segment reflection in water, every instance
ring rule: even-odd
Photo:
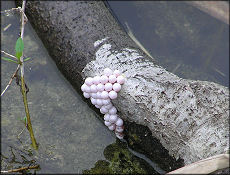
[[[154,57],[161,66],[183,78],[190,79],[212,81],[225,86],[229,86],[229,25],[215,18],[184,2],[156,1],[107,1],[114,14],[129,35],[132,30],[132,35],[137,44],[140,42],[150,55]]]

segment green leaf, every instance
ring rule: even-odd
[[[24,62],[30,60],[32,58],[29,57],[25,59],[24,58]]]
[[[19,60],[22,55],[24,49],[24,45],[23,41],[21,37],[19,37],[16,42],[15,48],[16,54],[16,56]]]
[[[18,64],[18,62],[9,58],[3,57],[1,57],[2,59],[9,62],[13,62]]]
[[[27,119],[25,115],[24,120],[26,125],[27,123]]]
[[[18,59],[19,61],[21,56],[22,56],[22,52],[16,52],[16,55],[15,55]]]

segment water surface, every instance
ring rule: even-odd
[[[172,1],[107,1],[114,15],[123,27],[128,33],[132,32],[134,36],[156,60],[158,64],[170,71],[183,78],[189,79],[210,81],[218,83],[225,86],[229,86],[229,26],[221,21],[184,2]]]
[[[25,116],[24,108],[19,86],[16,85],[15,80],[1,99],[1,150],[2,156],[1,160],[2,170],[7,170],[21,166],[28,166],[33,161],[41,166],[41,170],[37,173],[80,173],[84,170],[93,167],[98,160],[105,160],[103,152],[105,148],[116,140],[115,135],[107,129],[107,127],[99,120],[99,116],[91,109],[88,106],[61,74],[47,52],[34,30],[28,22],[25,26],[25,33],[24,37],[25,49],[25,56],[33,58],[25,64],[25,75],[26,83],[29,87],[28,102],[34,131],[36,139],[39,144],[39,150],[34,152],[30,145],[30,138],[26,129],[22,134],[18,140],[17,135],[23,130],[24,124],[19,120]],[[14,54],[14,46],[20,31],[19,15],[16,13],[1,14],[1,49],[9,53]],[[3,90],[9,81],[10,77],[16,69],[17,64],[1,61],[1,89]],[[1,1],[2,10],[11,8],[15,6],[13,1]],[[10,24],[11,25],[5,32],[4,28]]]

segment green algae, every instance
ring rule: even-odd
[[[117,139],[115,143],[109,145],[105,148],[104,153],[106,160],[99,160],[92,169],[83,171],[83,174],[158,174],[154,169],[154,168],[149,165],[146,161],[132,154],[127,147],[127,144]]]

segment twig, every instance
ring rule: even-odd
[[[15,78],[20,67],[20,66],[19,64],[16,70],[13,75],[12,75],[10,80],[8,84],[1,94],[1,96],[4,94],[11,84],[13,79]]]
[[[18,11],[23,14],[25,19],[23,20],[28,21],[28,19],[24,12],[25,10],[22,9],[24,8],[18,7],[16,8],[9,9],[7,10],[1,11],[1,13],[5,13],[13,11]]]
[[[25,170],[32,169],[38,169],[39,167],[39,165],[36,165],[34,166],[23,167],[16,169],[9,170],[3,171],[0,172],[3,173],[8,173],[17,172],[21,172]]]
[[[24,127],[21,132],[17,135],[18,140],[21,134],[22,134],[26,127]]]
[[[0,52],[8,56],[17,60],[18,60],[16,57],[4,51],[2,51]]]
[[[13,24],[9,24],[2,30],[5,31]]]

